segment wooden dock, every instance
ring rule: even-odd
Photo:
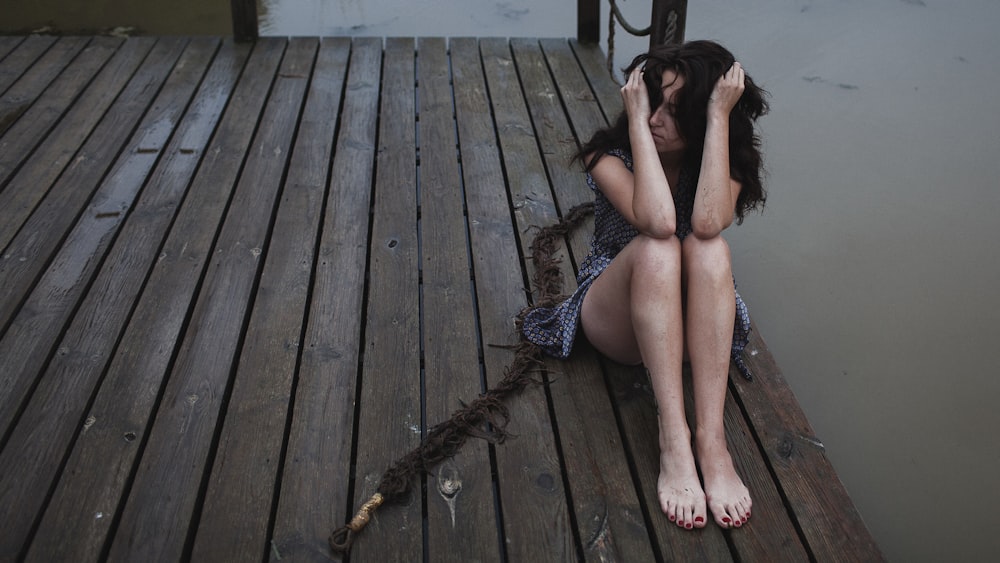
[[[512,319],[531,299],[525,253],[534,231],[592,196],[569,158],[580,142],[621,109],[599,48],[564,39],[266,38],[249,45],[214,38],[0,37],[0,518],[0,561],[193,561],[329,560],[327,537],[369,497],[387,464],[417,445],[423,432],[502,377],[517,338]],[[730,445],[754,499],[753,519],[743,529],[682,531],[660,514],[655,498],[657,467],[656,413],[643,372],[606,363],[583,345],[568,362],[550,361],[536,384],[511,403],[510,438],[500,445],[476,439],[419,485],[407,504],[382,508],[354,545],[351,561],[871,561],[883,558],[758,333],[746,354],[756,379],[747,383],[732,370],[726,417]],[[569,240],[563,268],[571,285],[574,266],[587,251],[587,231]]]

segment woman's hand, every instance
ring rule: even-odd
[[[745,73],[739,62],[734,62],[732,66],[718,79],[709,98],[708,109],[710,116],[714,111],[717,116],[728,118],[729,114],[740,98],[745,88]]]
[[[638,121],[642,123],[648,123],[651,113],[648,90],[643,78],[643,72],[640,67],[636,67],[629,75],[625,85],[620,90],[625,110],[629,118],[630,122]]]

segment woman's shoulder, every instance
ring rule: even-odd
[[[612,148],[605,153],[609,155],[614,156],[622,160],[631,171],[633,167],[632,164],[632,154],[630,150],[622,148]]]
[[[631,151],[626,149],[618,148],[611,148],[600,154],[598,162],[594,162],[587,174],[587,183],[590,188],[596,191],[600,191],[595,175],[604,178],[605,182],[609,178],[621,177],[621,174],[633,172],[633,164]],[[603,156],[611,156],[616,158],[609,160],[605,160]]]

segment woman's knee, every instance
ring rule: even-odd
[[[656,272],[679,272],[682,260],[682,253],[681,244],[676,236],[665,238],[656,238],[643,235],[639,235],[634,240],[636,253],[634,257],[636,266],[640,268],[648,268]]]
[[[694,236],[687,236],[682,243],[682,253],[683,267],[689,275],[693,273],[702,276],[717,276],[724,279],[731,278],[731,256],[728,244],[723,237],[719,236],[706,239],[700,239]]]

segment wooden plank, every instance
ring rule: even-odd
[[[105,418],[108,386],[95,391],[151,268],[157,263],[157,255],[215,127],[218,123],[249,50],[226,42],[215,58],[132,213],[127,219],[96,280],[59,345],[66,353],[57,354],[46,369],[46,381],[58,382],[64,402],[89,409],[89,416],[80,429],[80,415],[68,418],[77,439],[27,555],[27,561],[93,560],[97,558],[112,522],[120,490],[108,494],[114,483],[130,473],[131,460],[117,452],[120,447],[134,448],[134,427],[125,426],[125,433]],[[202,44],[215,45],[218,40],[196,39],[191,46]],[[128,396],[130,402],[143,393],[116,395],[115,401]],[[91,408],[87,403],[92,392],[98,394],[97,403]],[[92,510],[81,518],[81,506]],[[142,382],[146,375],[128,374]]]
[[[121,52],[105,69],[119,69],[127,78],[136,72],[132,80],[116,80],[106,85],[117,96],[119,87],[125,86],[121,96],[96,126],[94,134],[82,147],[62,144],[72,140],[59,135],[52,147],[65,156],[76,153],[74,160],[50,190],[47,175],[38,170],[41,161],[55,169],[59,163],[47,159],[58,156],[47,150],[36,151],[32,163],[21,168],[19,173],[0,195],[0,205],[6,222],[0,224],[0,243],[5,249],[0,258],[0,284],[8,289],[11,298],[0,305],[0,328],[7,328],[14,312],[39,274],[47,264],[54,250],[81,211],[127,138],[179,54],[181,45],[179,39],[162,42],[151,62],[140,67],[140,63],[153,45],[151,37]],[[113,96],[104,96],[109,103]],[[16,126],[7,133],[16,133]]]
[[[36,544],[43,539],[42,531],[70,545],[69,552],[88,554],[87,559],[106,556],[109,540],[114,535],[137,462],[148,436],[150,421],[159,403],[164,382],[174,358],[175,349],[208,261],[219,224],[223,216],[258,120],[246,118],[260,114],[284,47],[284,40],[260,40],[246,66],[255,70],[242,77],[209,146],[203,142],[212,129],[190,131],[181,142],[181,152],[190,151],[195,160],[200,160],[199,169],[158,256],[95,397],[50,508],[56,515],[43,521]],[[58,515],[70,513],[76,518],[82,505],[94,514],[73,528],[79,535],[59,535],[65,518]],[[224,49],[218,57],[237,59],[226,63],[238,71],[246,54],[244,47]],[[211,95],[226,97],[225,92],[212,88]],[[200,109],[211,111],[212,104]]]
[[[19,78],[0,98],[0,136],[29,108],[45,89],[61,72],[88,42],[88,38],[76,37],[66,37],[61,39]],[[45,129],[43,124],[33,123],[33,130],[41,129],[44,134]],[[0,83],[0,92],[5,89]],[[18,140],[18,145],[22,144],[24,140]]]
[[[754,374],[754,380],[750,383],[739,377],[730,377],[731,389],[753,426],[771,469],[779,482],[782,493],[805,540],[811,556],[819,560],[834,559],[841,561],[883,561],[884,557],[825,454],[822,444],[815,434],[758,331],[754,330],[745,353],[748,365]]]
[[[421,426],[421,378],[420,345],[417,211],[415,171],[416,159],[414,129],[415,110],[414,39],[391,39],[386,45],[381,124],[375,194],[376,210],[370,247],[370,268],[364,351],[358,414],[357,475],[353,507],[359,506],[373,493],[381,475],[391,462],[417,445]],[[418,558],[422,550],[421,502],[418,483],[413,483],[414,493],[400,506],[383,509],[353,553],[360,560],[400,560]]]
[[[514,561],[579,559],[578,542],[569,510],[562,470],[544,388],[540,386],[530,386],[509,404],[511,419],[508,429],[516,437],[497,449],[497,463],[501,489],[507,557]],[[509,191],[520,236],[525,236],[531,225],[550,224],[555,214],[548,191],[548,182],[521,92],[521,87],[507,41],[502,39],[483,39],[479,44]],[[482,285],[480,304],[485,344],[504,344],[515,340],[511,317],[527,305],[523,279],[506,277],[514,270],[509,257],[493,262],[482,238],[486,236],[477,226],[476,237],[481,248],[476,254],[477,284]],[[490,206],[477,183],[470,181],[472,197],[470,211],[475,210],[471,221],[485,226],[496,224],[497,218],[486,209]],[[499,379],[512,354],[486,347],[487,373],[493,383]],[[512,249],[508,247],[496,256],[510,255]],[[490,302],[495,291],[497,303]]]
[[[533,123],[545,161],[553,163],[546,168],[555,198],[555,203],[562,214],[579,204],[591,201],[593,197],[584,183],[582,190],[578,168],[568,166],[571,159],[579,148],[562,103],[573,104],[573,100],[560,101],[560,92],[552,80],[547,63],[536,40],[513,39],[511,45],[520,73],[531,73],[531,87],[524,90]],[[586,228],[577,230],[570,238],[570,243],[575,252],[574,257],[577,261],[582,260],[589,246],[590,234]]]
[[[376,38],[359,38],[354,40],[323,222],[322,235],[315,270],[310,308],[295,392],[294,407],[274,531],[272,559],[297,558],[322,562],[330,557],[327,539],[333,528],[341,526],[355,509],[350,495],[351,452],[362,325],[362,310],[377,123],[381,40]]]
[[[20,36],[7,36],[0,38],[0,79],[0,94],[4,94],[9,87],[20,78],[23,73],[30,68],[33,64],[56,40],[56,36],[40,35],[30,35],[26,37]]]
[[[382,107],[383,114],[380,124],[375,197],[376,212],[369,250],[369,279],[363,355],[357,416],[356,473],[352,510],[361,505],[374,493],[382,475],[392,462],[418,445],[421,431],[421,376],[419,302],[419,264],[415,118],[416,82],[413,38],[400,38],[387,42],[384,58]],[[414,482],[411,494],[403,503],[386,507],[379,511],[352,549],[352,559],[398,561],[419,559],[423,551],[422,505],[419,482]],[[339,190],[351,185],[341,180]]]
[[[111,178],[103,187],[98,185],[137,122],[181,54],[186,40],[179,38],[160,42],[123,92],[122,100],[96,130],[100,137],[95,137],[82,148],[88,157],[74,165],[69,173],[62,177],[49,196],[8,247],[0,264],[0,284],[7,292],[7,298],[0,305],[0,326],[10,319],[9,328],[0,341],[0,350],[16,359],[9,368],[14,376],[5,379],[0,405],[0,435],[6,434],[52,344],[87,284],[124,215],[139,190],[173,128],[169,109],[152,116],[146,124],[151,128],[132,139],[132,153],[121,159]],[[72,227],[80,210],[96,190],[97,194],[72,233]],[[190,98],[192,87],[181,83],[175,93],[182,98]],[[150,142],[155,154],[142,154],[142,142]],[[58,251],[66,236],[66,252]],[[171,108],[179,116],[181,105]],[[17,310],[23,298],[26,306]],[[50,256],[54,257],[45,275]]]
[[[139,152],[139,147],[163,148],[173,131],[171,124],[179,120],[217,46],[215,41],[199,41],[182,55],[179,65],[166,82],[154,106],[126,152],[98,191],[95,202],[63,243],[51,267],[43,276],[22,310],[31,314],[17,316],[11,329],[0,343],[0,354],[12,358],[5,366],[9,378],[18,382],[38,381],[30,402],[19,419],[0,457],[0,473],[18,483],[17,487],[0,493],[0,513],[17,523],[6,537],[21,544],[39,515],[42,505],[81,421],[94,386],[94,378],[77,379],[72,369],[68,374],[59,370],[65,363],[86,362],[91,358],[81,358],[64,343],[45,374],[39,373],[82,294],[88,286],[122,220],[123,210],[131,207],[157,157]],[[94,329],[109,317],[104,309],[87,325],[87,331]],[[15,382],[15,393],[22,390]],[[112,208],[118,215],[110,216]]]
[[[464,212],[465,198],[460,169],[451,73],[445,39],[421,37],[418,41],[419,165],[423,324],[425,427],[430,427],[449,418],[454,411],[473,400],[484,390],[480,364],[480,343],[478,339],[467,226]],[[468,440],[458,455],[442,464],[427,479],[428,555],[434,561],[500,560],[500,549],[497,517],[487,443],[481,440]],[[469,46],[475,55],[475,44]]]
[[[287,49],[231,201],[175,361],[168,380],[108,556],[116,560],[179,559],[184,558],[194,531],[192,526],[213,455],[213,442],[217,439],[219,420],[225,415],[231,386],[231,377],[261,266],[259,258],[266,244],[279,184],[283,176],[307,85],[300,75],[311,67],[315,45],[303,41],[291,43]]]
[[[587,346],[578,346],[577,353],[567,361],[548,361],[555,380],[550,388],[559,423],[561,442],[574,445],[563,449],[585,557],[590,560],[622,559],[627,560],[647,560],[653,558],[648,533],[617,426],[613,424],[592,425],[587,420],[599,419],[611,422],[616,420],[596,355]],[[550,178],[561,178],[566,193],[572,189],[591,197],[578,170],[569,169],[570,150],[575,150],[575,142],[537,43],[526,41],[513,41],[513,48],[523,83],[533,85],[525,94],[542,147],[550,147],[543,152]],[[574,288],[575,273],[569,260],[562,260],[562,270],[567,294]],[[587,240],[590,235],[581,228],[577,238]]]
[[[0,73],[4,72],[2,66],[7,55],[12,51],[27,38],[24,36],[0,36]],[[1,81],[0,84],[4,84]]]
[[[598,45],[590,45],[572,41],[570,44],[595,98],[598,102],[607,123],[613,123],[621,113],[623,109],[620,91],[621,85],[615,82],[615,78],[608,73],[605,56]]]
[[[734,394],[729,392],[726,399],[724,417],[727,443],[732,456],[735,468],[749,490],[753,504],[751,521],[740,528],[725,532],[737,559],[744,561],[786,561],[790,563],[810,559],[797,530],[785,507],[782,498],[754,435],[753,430],[734,398]],[[743,379],[742,374],[734,366],[730,366],[730,380]],[[694,412],[692,400],[687,412]]]
[[[300,81],[312,78],[279,204],[272,237],[265,254],[261,279],[242,352],[199,523],[191,559],[198,561],[263,560],[271,550],[269,529],[282,459],[282,454],[306,312],[328,170],[326,166],[332,152],[333,133],[327,120],[338,111],[349,47],[348,43],[295,39],[291,42],[306,42],[320,47],[314,69],[304,68],[298,72]]]
[[[140,62],[152,46],[153,40],[148,38],[128,42],[128,47],[120,50],[122,39],[110,38],[95,38],[34,103],[4,134],[0,141],[0,204],[5,220],[0,223],[0,248],[5,248],[37,203],[68,164],[125,85]],[[33,159],[25,160],[34,148]]]
[[[517,234],[512,226],[507,192],[495,188],[504,182],[500,152],[493,127],[480,60],[466,53],[475,53],[475,45],[453,40],[452,45],[460,139],[476,271],[477,292],[481,297],[479,307],[484,343],[507,344],[519,339],[512,331],[514,315],[526,306],[517,241],[525,248],[530,244],[533,222],[531,210],[518,214]],[[604,475],[611,480],[611,489],[615,489],[615,470],[623,467],[628,481],[624,457],[619,458],[620,464],[607,466],[600,462],[587,465],[588,443],[579,440],[579,429],[563,421],[573,419],[573,413],[566,413],[560,400],[566,388],[557,382],[549,387],[560,429],[559,440],[563,445],[562,454],[572,499],[577,532],[576,537],[585,558],[609,560],[626,555],[635,560],[651,558],[648,536],[639,521],[634,549],[619,549],[630,540],[617,538],[618,514],[613,491],[609,491]],[[510,54],[505,43],[494,42],[483,47],[488,68],[494,69],[493,96],[502,109],[497,111],[497,127],[502,131],[528,130],[530,126],[523,100],[513,89],[517,86]],[[552,205],[542,186],[523,186],[524,179],[544,172],[534,139],[501,133],[507,148],[518,154],[507,159],[512,193],[523,194],[525,189],[539,189],[547,207]],[[520,520],[538,515],[521,507],[538,505],[539,492],[516,481],[513,489],[507,492],[504,514],[516,522],[515,531],[522,535]],[[512,402],[512,423],[545,417],[545,393],[539,388],[529,390]],[[554,441],[543,435],[531,438],[538,443],[515,449],[511,442],[498,449],[498,457],[513,449],[512,458],[548,456],[556,447]],[[510,353],[488,346],[485,350],[486,368],[494,381],[502,375],[505,363],[510,362]],[[614,446],[612,442],[600,445],[613,457]],[[624,502],[633,510],[636,503],[634,493]],[[521,75],[522,83],[534,85],[534,77]],[[595,416],[593,409],[575,412],[579,416]],[[538,545],[536,555],[547,552],[548,546]],[[602,425],[593,429],[600,433],[609,427]],[[519,435],[516,443],[527,440],[528,436]],[[545,526],[545,521],[526,528]],[[570,377],[577,389],[578,378]],[[558,506],[540,511],[559,510]]]

